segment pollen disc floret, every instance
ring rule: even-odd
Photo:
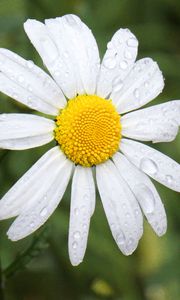
[[[112,156],[117,151],[121,135],[120,117],[111,100],[106,100],[95,95],[81,95],[68,101],[67,105],[56,119],[55,139],[58,142],[66,156],[76,164],[79,164],[86,167],[90,167],[102,163]]]

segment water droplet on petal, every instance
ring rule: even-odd
[[[121,63],[120,61],[120,67],[122,70],[126,70],[128,66],[128,63],[126,61],[122,61]]]
[[[125,242],[125,237],[122,231],[121,231],[117,234],[116,239],[116,241],[118,245],[123,245]]]
[[[134,212],[136,217],[139,215],[139,210],[137,208]]]
[[[73,242],[72,245],[72,247],[74,250],[77,249],[78,244],[76,243],[78,242]]]
[[[148,158],[144,157],[146,158],[142,158],[140,162],[140,169],[146,173],[151,175],[155,175],[156,174],[158,170],[158,166],[157,165],[152,159]]]
[[[138,43],[137,39],[134,37],[132,37],[127,40],[127,45],[130,47],[137,47]]]
[[[24,81],[24,77],[21,75],[18,76],[18,81],[19,83],[23,83]]]
[[[149,187],[142,183],[143,184],[139,184],[134,187],[134,191],[138,201],[140,204],[144,212],[150,214],[148,213],[153,213],[153,212],[155,208],[155,199],[153,193],[149,188]]]
[[[45,207],[41,210],[40,215],[42,217],[46,216],[48,211],[46,207]]]
[[[126,50],[124,54],[124,57],[127,59],[132,59],[132,53],[130,51]]]
[[[79,240],[81,237],[81,235],[79,231],[77,231],[73,233],[73,235],[74,239]]]
[[[35,226],[34,222],[31,222],[30,225],[31,229],[32,228]]]
[[[165,178],[168,184],[172,184],[173,180],[173,177],[170,175],[166,175],[166,177]]]
[[[75,216],[78,216],[79,214],[79,209],[77,208],[75,208],[74,211]]]
[[[137,100],[138,99],[140,95],[139,90],[140,89],[135,89],[134,92],[134,96]]]
[[[147,88],[149,87],[149,82],[147,81],[144,82],[144,87]]]
[[[34,65],[33,61],[27,61],[27,66],[30,70],[31,69],[35,66]]]

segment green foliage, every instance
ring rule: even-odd
[[[0,300],[29,300],[95,300],[99,299],[116,300],[178,300],[180,293],[180,286],[178,281],[180,269],[178,247],[179,240],[178,235],[180,213],[178,199],[178,194],[156,184],[166,208],[169,226],[166,236],[160,239],[152,231],[145,221],[145,231],[137,251],[130,257],[123,256],[119,251],[112,238],[99,198],[97,197],[96,211],[92,219],[87,252],[83,263],[77,267],[71,267],[68,257],[67,242],[69,217],[70,185],[59,207],[47,223],[50,228],[46,235],[46,226],[35,234],[19,242],[15,243],[8,241],[5,233],[12,220],[0,222],[1,235],[0,248],[2,275],[0,280],[5,285],[1,285]],[[180,92],[180,0],[113,0],[109,1],[101,0],[50,0],[0,0],[0,47],[8,48],[27,58],[32,59],[42,67],[42,62],[24,34],[22,23],[28,18],[35,18],[41,20],[69,13],[74,13],[79,15],[93,31],[97,39],[102,57],[108,41],[116,30],[121,27],[130,28],[138,37],[140,44],[138,57],[150,56],[158,62],[166,79],[166,87],[155,103],[179,98]],[[0,197],[4,194],[8,189],[51,145],[22,152],[0,150]],[[0,112],[30,112],[26,107],[1,94],[0,99]],[[156,145],[155,147],[178,161],[180,150],[180,136],[173,143]],[[48,244],[48,248],[43,247]]]

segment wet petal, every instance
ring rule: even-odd
[[[145,58],[136,62],[133,67],[131,71],[125,79],[121,87],[118,91],[114,89],[110,97],[113,101],[119,113],[124,113],[141,107],[155,98],[161,93],[164,86],[164,82],[162,74],[156,62],[149,58]]]
[[[72,183],[71,204],[70,216],[69,233],[69,254],[72,265],[78,265],[83,259],[85,252],[87,244],[88,235],[90,222],[90,217],[91,217],[95,201],[95,187],[91,169],[82,167],[78,165],[75,170]]]
[[[24,25],[26,33],[42,58],[44,63],[47,67],[52,75],[67,97],[72,98],[79,94],[86,93],[94,95],[99,67],[99,54],[96,42],[89,28],[81,21],[79,17],[72,15],[67,15],[60,18],[45,20],[46,25],[35,20],[28,20]]]
[[[34,115],[22,114],[0,114],[0,148],[7,149],[20,150],[27,149],[40,146],[49,142],[53,139],[53,132],[55,125],[53,121],[39,116]]]
[[[5,219],[10,218],[16,216],[21,213],[23,208],[33,196],[40,188],[44,189],[46,187],[41,185],[41,178],[43,182],[45,177],[46,181],[47,180],[49,172],[52,172],[57,169],[57,164],[63,165],[65,158],[58,146],[53,148],[47,152],[27,171],[17,182],[4,196],[0,201],[0,219]]]
[[[137,54],[138,42],[135,36],[127,29],[121,29],[116,32],[107,46],[107,50],[104,56],[101,67],[98,81],[97,90],[97,94],[102,97],[107,97],[113,90],[118,91],[121,87],[123,81],[131,69],[135,61]]]
[[[179,127],[180,123],[180,101],[170,101],[170,102],[150,107],[133,112],[127,114],[121,118],[122,134],[127,137],[143,141],[164,142],[168,142],[174,140],[178,132]]]
[[[143,232],[138,228],[131,204],[131,200],[134,196],[125,181],[123,180],[114,164],[110,160],[105,163],[101,164],[96,167],[96,173],[97,183],[100,195],[106,215],[112,234],[118,246],[122,252],[126,255],[131,254],[136,248],[140,237]]]
[[[148,146],[141,143],[125,139],[121,139],[120,149],[130,161],[137,166],[137,167],[157,181],[171,189],[180,192],[180,165],[176,162],[167,156],[156,150]]]
[[[69,181],[71,174],[73,165],[70,161],[66,159],[64,155],[59,155],[56,159],[56,165],[55,163],[55,159],[52,165],[49,165],[49,167],[38,182],[39,182],[39,186],[35,193],[32,193],[34,187],[30,188],[32,195],[28,200],[26,204],[22,208],[20,214],[15,220],[9,229],[7,233],[8,236],[11,240],[16,241],[23,238],[27,236],[36,230],[45,223],[54,211],[58,205],[65,191]]]
[[[128,161],[128,160],[123,154],[117,153],[113,156],[113,160],[119,171],[121,175],[127,183],[131,189],[140,205],[148,221],[152,227],[155,232],[160,236],[166,232],[167,226],[167,220],[165,210],[159,195],[156,190],[155,186],[152,183],[148,176]],[[139,211],[136,210],[136,214],[139,214]]]
[[[1,77],[0,86],[0,91],[30,107],[44,113],[55,115],[58,114],[60,108],[63,108],[66,104],[65,98],[60,89],[49,75],[46,74],[43,70],[38,67],[31,61],[27,61],[21,57],[14,53],[6,49],[0,48],[0,72],[1,70],[0,79]]]

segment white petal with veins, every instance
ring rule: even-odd
[[[65,95],[69,98],[75,97],[77,93],[80,94],[85,93],[94,94],[99,67],[99,54],[96,42],[90,30],[77,16],[71,15],[67,15],[60,18],[46,20],[46,25],[35,20],[28,20],[24,25],[26,33],[42,58],[44,63],[63,91]]]
[[[55,123],[51,120],[41,117],[35,115],[21,114],[0,114],[0,148],[21,150],[39,146],[45,144],[49,142],[54,139],[53,132],[55,127]]]
[[[127,156],[129,160],[144,172],[150,176],[157,181],[173,190],[180,192],[180,165],[176,162],[167,156],[156,150],[148,146],[141,143],[125,139],[121,139],[120,148],[123,153]]]
[[[54,109],[58,110],[66,105],[66,100],[60,89],[56,84],[51,77],[38,67],[31,61],[27,61],[18,55],[6,49],[0,48],[0,71],[15,84],[26,90],[31,93],[32,97],[34,96],[38,98],[42,101],[48,104]],[[21,101],[21,99],[18,100]]]
[[[110,97],[115,105],[119,113],[124,113],[138,108],[144,105],[149,102],[155,98],[161,93],[164,86],[164,82],[162,74],[156,62],[149,58],[144,58],[137,61],[134,65],[132,69],[126,78],[125,78],[123,83],[118,91],[114,89],[111,94]]]
[[[92,206],[94,206],[95,200],[95,187],[91,168],[85,168],[81,166],[76,166],[75,170],[72,183],[71,202],[70,216],[69,233],[69,243],[68,241],[69,249],[69,254],[72,265],[78,265],[83,259],[85,252],[87,244],[88,235],[91,215],[92,213]]]
[[[35,183],[31,186],[28,187],[31,192],[31,197],[29,197],[27,203],[22,207],[19,215],[10,227],[7,233],[8,236],[11,240],[16,241],[23,238],[27,236],[36,230],[45,223],[57,207],[65,191],[69,181],[72,171],[73,165],[70,161],[66,159],[64,155],[58,155],[54,161],[49,165],[48,172],[47,170],[42,174],[40,182],[38,180],[39,186]],[[34,187],[37,186],[36,192],[34,192]]]
[[[133,112],[129,113],[125,115],[121,118],[122,131],[122,135],[131,138],[143,141],[164,142],[168,142],[174,140],[178,132],[179,127],[180,123],[180,100],[178,101],[170,101],[170,102],[150,107]]]
[[[131,69],[135,61],[137,54],[138,42],[135,36],[127,29],[119,29],[114,35],[109,43],[108,43],[106,52],[102,61],[97,87],[97,94],[102,97],[106,97],[113,91],[111,90],[120,91],[122,83],[124,79],[127,75]]]
[[[128,160],[123,154],[117,153],[113,156],[113,160],[119,171],[121,175],[127,183],[136,197],[148,221],[154,230],[159,236],[163,235],[166,231],[167,227],[167,220],[165,210],[159,195],[156,190],[155,186],[152,183],[148,176],[128,161]]]
[[[5,219],[10,218],[16,216],[21,213],[23,208],[33,196],[41,187],[41,179],[47,178],[49,173],[57,168],[57,163],[62,165],[65,161],[65,156],[60,150],[59,146],[53,148],[47,152],[27,171],[14,185],[3,197],[0,201],[0,219]]]
[[[112,234],[118,246],[122,252],[126,255],[131,254],[136,248],[140,237],[142,233],[142,229],[137,226],[136,219],[131,205],[132,201],[131,198],[135,198],[133,194],[124,180],[123,180],[114,164],[110,160],[106,162],[97,166],[96,169],[96,176],[98,188],[103,205],[107,218]]]

